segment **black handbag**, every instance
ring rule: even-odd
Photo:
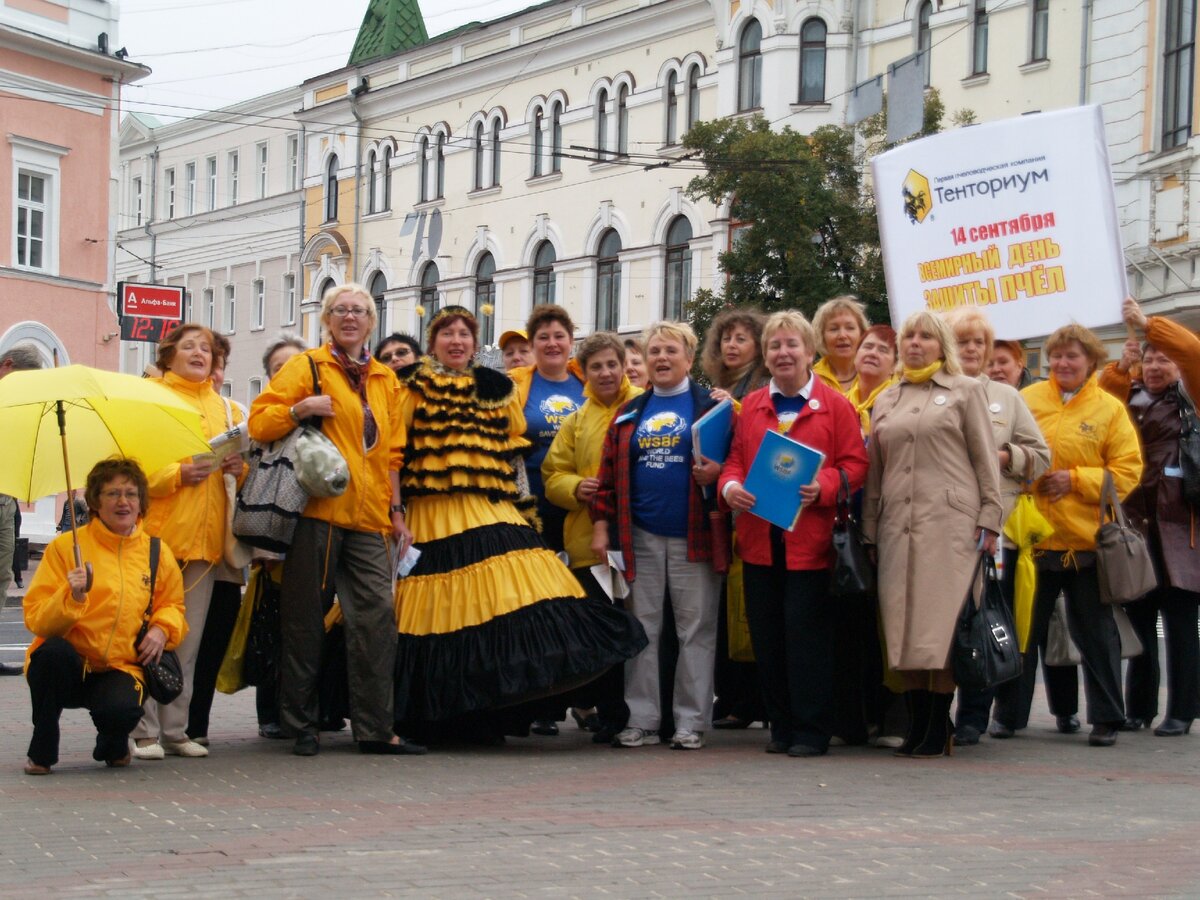
[[[245,684],[255,686],[270,686],[277,682],[281,651],[280,596],[280,586],[273,579],[268,569],[263,566],[255,580],[256,594],[250,600],[254,603],[244,652],[242,676]]]
[[[143,678],[147,693],[160,704],[169,704],[179,697],[183,688],[183,676],[181,664],[174,650],[164,650],[158,662],[142,663]],[[152,537],[150,547],[150,599],[147,606],[141,628],[135,641],[135,650],[140,645],[148,630],[152,607],[161,543],[159,537]]]
[[[1003,598],[993,558],[989,553],[980,553],[955,630],[951,653],[953,677],[960,688],[970,691],[985,691],[1019,677],[1022,671],[1022,658],[1011,613]],[[982,581],[978,604],[974,598],[975,584]]]
[[[848,476],[839,469],[841,479],[832,534],[832,545],[834,557],[829,595],[836,598],[854,597],[873,593],[876,585],[876,572],[870,561],[858,521],[854,518],[851,507],[851,497]]]

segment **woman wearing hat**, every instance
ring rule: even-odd
[[[478,345],[478,323],[473,313],[460,306],[443,308],[428,326],[428,356],[402,373],[401,415],[409,436],[401,485],[409,525],[422,555],[410,573],[399,581],[396,593],[399,645],[396,669],[396,719],[439,723],[463,714],[496,708],[585,682],[641,650],[647,639],[634,619],[621,610],[589,598],[519,510],[512,455],[527,444],[521,398],[514,383],[504,375],[472,362]]]

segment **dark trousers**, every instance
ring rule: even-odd
[[[874,596],[858,596],[837,601],[838,612],[833,625],[833,732],[850,745],[866,743],[868,736],[868,724],[879,724],[879,690],[883,676],[882,653],[879,640],[876,614],[877,600]]]
[[[1200,594],[1171,587],[1163,587],[1155,590],[1144,598],[1124,607],[1143,645],[1144,652],[1128,662],[1125,696],[1128,716],[1150,720],[1157,716],[1160,678],[1157,620],[1161,610],[1164,625],[1167,677],[1167,717],[1190,722],[1200,714],[1200,637],[1197,624],[1200,607]]]
[[[956,728],[967,726],[973,727],[981,733],[987,730],[990,710],[996,693],[995,689],[977,691],[967,690],[960,687],[957,692],[957,703],[955,719]],[[1002,551],[1002,576],[1000,581],[1001,593],[1010,613],[1014,613],[1017,549],[1004,547]],[[1036,664],[1036,657],[1031,664],[1028,660],[1023,660],[1027,669],[1032,673]]]
[[[1027,664],[1020,679],[1001,685],[997,690],[996,719],[1013,729],[1027,725],[1034,689],[1034,665],[1038,651],[1044,655],[1050,618],[1058,595],[1061,591],[1066,597],[1069,631],[1080,652],[1087,700],[1087,722],[1094,724],[1120,723],[1125,717],[1120,680],[1120,641],[1111,608],[1101,603],[1095,564],[1063,569],[1055,563],[1039,562]],[[1056,702],[1071,696],[1066,686],[1075,680],[1075,668],[1046,667],[1047,690],[1052,714],[1057,716],[1072,715],[1077,710]]]
[[[83,659],[65,638],[50,638],[31,655],[27,674],[32,706],[33,735],[29,745],[28,757],[35,764],[48,767],[57,764],[60,734],[59,722],[63,709],[87,708],[98,732],[93,757],[98,761],[118,760],[129,754],[128,737],[143,715],[137,681],[130,675],[118,670],[84,673]]]
[[[789,746],[801,744],[825,751],[832,735],[833,697],[832,683],[834,659],[833,646],[835,607],[828,598],[829,571],[789,571],[781,564],[765,566],[744,563],[747,616],[772,738]]]
[[[211,600],[195,665],[193,680],[193,691],[189,707],[189,718],[186,732],[189,738],[208,736],[210,714],[215,692],[218,674],[236,623],[241,603],[242,589],[240,585],[218,580],[214,582]]]
[[[759,682],[756,663],[752,661],[732,660],[729,655],[728,607],[727,588],[723,585],[719,602],[717,626],[717,650],[714,677],[715,692],[714,717],[718,719],[731,716],[745,722],[761,721],[766,718]]]
[[[355,740],[389,741],[393,733],[394,684],[397,631],[390,567],[391,553],[382,535],[339,528],[321,520],[300,518],[283,571],[281,613],[282,638],[280,724],[289,735],[317,734],[319,729],[318,683],[325,640],[324,613],[336,591],[344,616],[347,667],[353,732]]]
[[[605,728],[615,731],[623,730],[629,718],[629,710],[624,698],[624,662],[614,665],[597,679],[577,690],[573,703],[580,707],[595,706],[599,717]],[[587,567],[571,570],[590,599],[608,604],[612,602]]]

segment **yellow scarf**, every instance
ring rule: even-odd
[[[930,380],[934,374],[942,368],[943,362],[941,359],[931,364],[922,368],[914,369],[905,366],[903,370],[903,379],[909,383],[918,384],[924,383]]]

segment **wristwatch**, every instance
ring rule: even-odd
[[[404,508],[403,504],[392,504],[389,508],[390,513],[394,514],[398,512],[403,512]]]

